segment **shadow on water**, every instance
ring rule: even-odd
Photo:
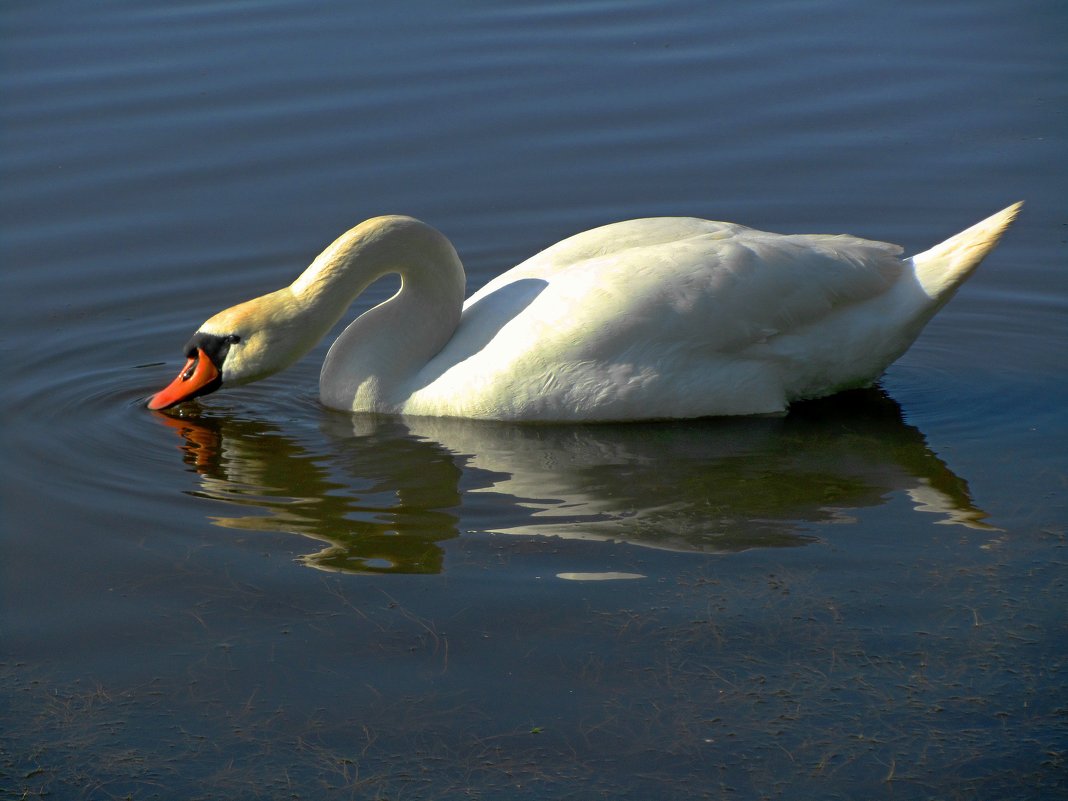
[[[787,417],[622,425],[534,426],[437,419],[388,419],[323,413],[320,441],[291,435],[275,424],[185,409],[186,416],[156,416],[181,436],[183,460],[198,474],[200,487],[190,494],[234,506],[236,514],[211,518],[215,524],[231,529],[293,532],[327,544],[301,560],[310,567],[347,572],[437,573],[443,570],[442,543],[460,535],[461,505],[466,526],[497,533],[622,541],[643,546],[693,552],[733,552],[751,548],[800,546],[813,541],[812,524],[850,523],[856,510],[878,506],[899,493],[907,494],[915,511],[935,514],[945,523],[988,529],[965,484],[928,447],[921,431],[903,421],[899,405],[877,388],[798,405]]]

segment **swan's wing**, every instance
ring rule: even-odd
[[[778,335],[812,325],[838,309],[862,302],[888,290],[903,275],[899,247],[846,236],[803,235],[781,236],[725,223],[669,218],[619,224],[587,232],[550,248],[486,287],[490,294],[514,281],[545,282],[524,309],[500,329],[500,357],[523,350],[522,342],[570,358],[608,359],[625,354],[631,359],[644,348],[660,353],[666,347],[709,352],[735,352]]]

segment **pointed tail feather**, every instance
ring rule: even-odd
[[[926,293],[941,304],[948,300],[956,289],[971,273],[996,245],[1023,205],[1020,201],[993,215],[924,252],[912,256],[911,261],[915,268],[916,276]]]

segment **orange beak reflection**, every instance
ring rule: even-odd
[[[164,389],[150,398],[147,403],[147,408],[151,410],[164,409],[193,398],[214,391],[221,382],[220,372],[202,348],[197,348],[196,355],[188,359],[185,365],[176,378]]]

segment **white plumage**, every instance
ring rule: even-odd
[[[222,312],[203,324],[200,333],[236,339],[219,368],[222,386],[246,383],[285,367],[313,346],[364,288],[383,274],[400,273],[403,283],[397,295],[356,319],[332,346],[323,367],[319,389],[325,406],[353,411],[508,420],[553,421],[608,421],[782,412],[793,401],[869,384],[909,347],[929,319],[994,246],[1020,208],[1017,203],[926,252],[903,260],[898,246],[846,236],[773,234],[727,223],[688,218],[638,219],[589,230],[556,244],[496,278],[463,303],[464,273],[458,256],[443,235],[411,217],[379,217],[361,224],[336,240],[290,287]]]

